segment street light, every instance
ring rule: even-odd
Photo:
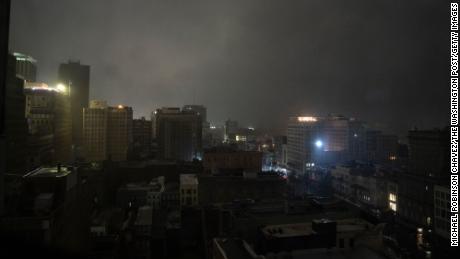
[[[315,143],[315,145],[317,148],[321,148],[323,146],[323,142],[321,140],[317,140]]]

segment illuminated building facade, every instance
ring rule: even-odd
[[[201,118],[195,111],[181,110],[178,108],[164,108],[155,110],[155,125],[156,139],[158,146],[158,153],[160,159],[176,160],[191,161],[196,158],[201,160],[202,144],[202,125]]]

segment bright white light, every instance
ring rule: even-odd
[[[358,134],[354,133],[354,136],[355,138],[358,137]]]
[[[118,105],[118,109],[123,109],[124,108],[123,105]]]
[[[321,148],[323,146],[323,142],[321,140],[317,140],[315,143],[316,147]]]
[[[248,127],[249,130],[254,130],[254,127]]]
[[[67,90],[65,85],[61,83],[58,83],[56,87],[57,91],[62,92],[66,92],[66,90]]]
[[[297,120],[300,122],[316,122],[317,120],[317,118],[315,117],[308,116],[304,117],[297,117]]]

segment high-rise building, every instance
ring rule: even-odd
[[[69,87],[72,121],[72,143],[76,149],[76,153],[78,153],[78,148],[82,145],[83,117],[83,108],[88,108],[89,96],[90,72],[90,66],[80,64],[80,62],[69,61],[67,64],[60,64],[58,74],[59,82]]]
[[[83,125],[85,158],[87,161],[100,162],[105,160],[118,161],[126,161],[130,152],[132,143],[132,119],[133,113],[132,108],[120,105],[116,107],[108,107],[105,102],[97,101],[92,101],[89,108],[84,108],[83,115],[84,120]]]
[[[50,87],[44,83],[30,82],[26,82],[24,90],[26,98],[25,116],[27,119],[31,143],[35,143],[32,148],[39,157],[38,162],[50,162],[45,159],[57,162],[66,163],[71,161],[71,125],[70,104],[68,90],[65,86],[61,85],[54,87]],[[49,138],[51,141],[51,154],[48,153],[47,144]],[[51,135],[51,138],[46,137]]]
[[[29,159],[27,149],[27,139],[28,135],[27,124],[25,117],[25,97],[23,92],[24,80],[16,77],[15,64],[15,60],[14,56],[10,55],[8,57],[8,62],[5,97],[5,131],[4,131],[6,139],[6,168],[5,172],[13,174],[23,174],[28,168]]]
[[[133,115],[133,111],[131,107],[119,105],[116,107],[108,107],[108,118],[107,145],[107,149],[108,159],[112,161],[126,161],[131,150],[133,138],[132,131]]]
[[[287,129],[287,166],[289,170],[299,173],[305,173],[307,165],[310,166],[314,163],[314,152],[323,147],[323,142],[319,139],[320,131],[319,118],[313,117],[290,117]]]
[[[105,102],[95,101],[91,101],[90,108],[83,108],[83,138],[85,159],[88,161],[93,161],[98,162],[103,161],[107,159],[107,138],[108,124],[107,105]]]
[[[155,124],[156,139],[158,146],[160,158],[165,159],[190,161],[196,158],[200,160],[202,149],[202,125],[201,118],[195,111],[181,110],[178,108],[162,108],[156,110],[154,114]]]
[[[4,212],[4,180],[3,175],[6,169],[5,166],[6,163],[5,158],[6,149],[4,131],[4,124],[5,94],[6,76],[8,56],[9,25],[10,1],[6,0],[7,1],[0,1],[0,217]]]
[[[367,157],[366,140],[367,140],[366,133],[366,127],[364,122],[352,118],[349,122],[348,149],[348,156],[349,160],[353,160],[366,161]]]
[[[207,109],[205,106],[201,105],[184,105],[182,109],[186,111],[193,111],[197,113],[201,118],[202,124],[203,124],[203,128],[205,128],[209,127],[209,124],[207,120]]]
[[[404,223],[411,227],[420,229],[420,232],[429,233],[433,227],[434,213],[435,208],[434,205],[434,185],[446,186],[449,182],[449,174],[450,170],[449,165],[449,130],[414,130],[409,132],[408,141],[409,139],[409,163],[408,172],[399,176],[399,191],[400,197],[399,214],[399,219]]]
[[[144,116],[143,118],[133,120],[133,153],[140,156],[148,156],[151,150],[152,140],[152,123],[150,120],[146,120]]]
[[[33,57],[20,53],[17,52],[13,53],[14,57],[15,57],[16,63],[15,62],[16,70],[16,75],[20,78],[25,80],[29,82],[35,82],[37,78],[37,62]]]

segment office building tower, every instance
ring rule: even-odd
[[[323,148],[323,144],[319,137],[320,135],[320,129],[319,118],[313,117],[290,117],[287,129],[287,166],[290,171],[301,173],[305,173],[307,168],[314,164],[315,154],[313,154]]]
[[[8,55],[8,62],[5,97],[5,131],[4,131],[6,143],[6,168],[5,172],[13,174],[23,174],[28,168],[29,159],[27,149],[27,139],[28,135],[27,126],[27,122],[25,118],[25,97],[23,92],[24,80],[16,77],[15,64],[15,59],[13,55]]]
[[[446,186],[449,182],[449,174],[450,170],[449,165],[449,130],[414,130],[409,132],[409,165],[407,173],[399,175],[399,192],[400,202],[398,215],[401,222],[414,229],[418,228],[426,234],[433,228],[434,212],[434,201],[435,194],[434,189],[435,185]]]
[[[90,67],[86,65],[83,65],[78,62],[69,61],[68,63],[60,64],[58,74],[58,78],[61,83],[68,86],[70,90],[70,97],[72,121],[72,143],[78,156],[79,148],[81,144],[83,125],[83,108],[88,108],[89,96],[90,72]]]
[[[348,147],[348,159],[350,160],[367,161],[367,151],[366,146],[367,148],[366,141],[367,140],[366,133],[366,126],[364,122],[351,118],[349,122],[348,141],[349,142]]]
[[[10,4],[10,0],[0,1],[0,216],[4,214],[4,177],[3,175],[6,169],[5,166],[6,148],[4,132],[5,89],[6,81],[6,76],[8,56],[9,25]]]
[[[203,125],[203,128],[205,128],[209,127],[209,124],[207,120],[207,109],[205,106],[201,105],[184,105],[182,109],[186,111],[193,111],[197,113],[200,117]]]
[[[37,62],[33,57],[23,54],[16,52],[13,53],[13,54],[15,58],[16,73],[17,77],[18,77],[27,81],[28,82],[35,82],[37,78]]]
[[[132,117],[133,115],[132,108],[120,105],[116,107],[108,107],[104,101],[92,101],[89,108],[85,108],[83,112],[83,124],[84,140],[85,160],[93,162],[99,162],[107,160],[118,162],[119,161],[126,161],[132,144]]]
[[[149,155],[151,150],[152,140],[152,123],[150,120],[146,120],[144,116],[143,118],[133,120],[133,153],[140,157],[144,157]]]
[[[70,107],[70,101],[68,89],[63,85],[59,85],[51,87],[44,83],[32,82],[26,82],[24,89],[26,99],[25,116],[27,119],[30,138],[28,143],[32,145],[31,149],[38,158],[38,164],[51,161],[65,163],[70,162],[72,157],[71,146],[72,134]],[[48,149],[48,142],[50,142],[51,150]]]
[[[83,143],[85,158],[87,161],[98,162],[105,161],[107,158],[107,136],[108,126],[107,103],[100,101],[91,101],[90,108],[83,108]]]
[[[131,107],[119,105],[116,107],[108,107],[107,140],[107,153],[109,161],[126,161],[131,150],[133,138],[132,131],[133,115],[133,111]]]
[[[154,114],[155,124],[156,139],[158,146],[159,156],[161,159],[190,161],[194,159],[201,159],[202,139],[202,125],[201,118],[195,111],[181,110],[178,108],[162,108],[156,110]]]

